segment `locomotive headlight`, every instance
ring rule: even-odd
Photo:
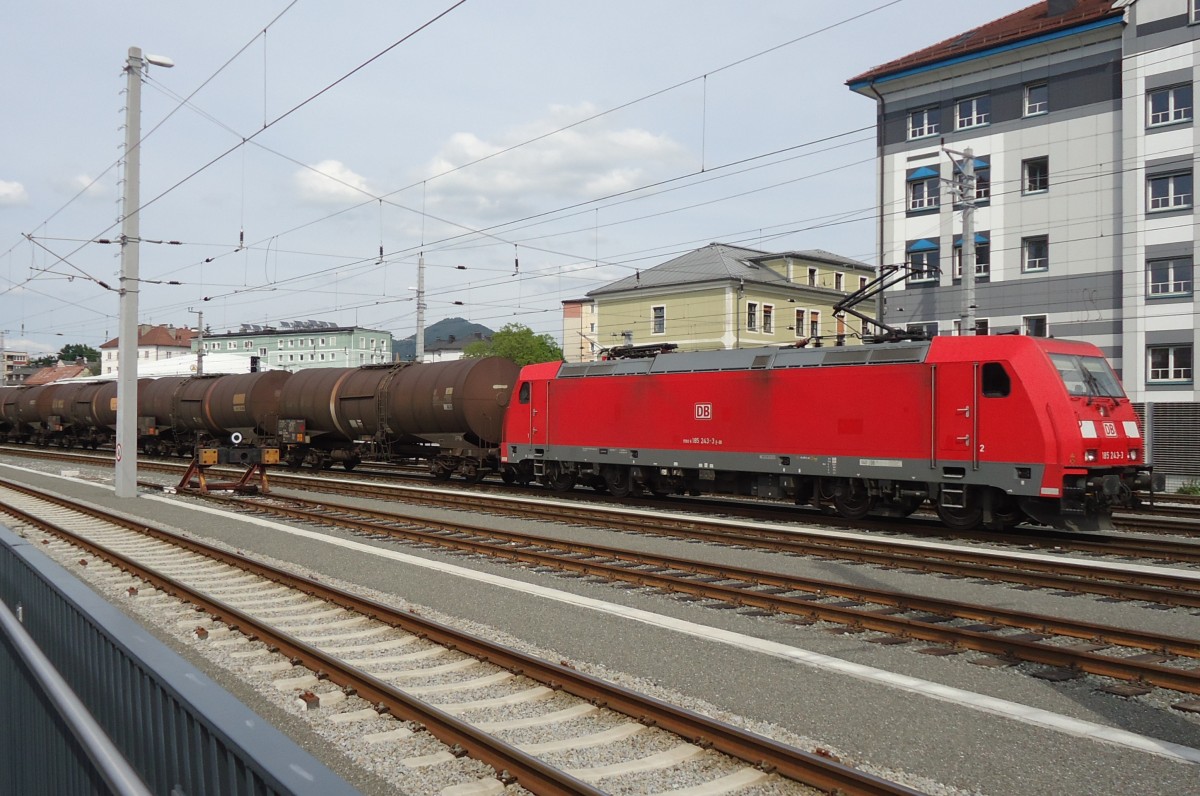
[[[1138,461],[1140,454],[1140,450],[1136,448],[1131,448],[1129,451],[1129,459],[1132,461]]]
[[[1098,458],[1098,454],[1097,450],[1093,449],[1085,449],[1084,460],[1086,462],[1095,462]]]

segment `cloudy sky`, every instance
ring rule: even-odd
[[[172,2],[46,0],[8,5],[0,35],[0,98],[6,111],[0,129],[0,325],[7,347],[41,353],[75,342],[96,346],[117,335],[119,277],[119,247],[94,242],[119,236],[126,56],[131,45],[173,59],[173,70],[150,66],[142,91],[140,322],[194,326],[198,309],[214,332],[298,318],[414,333],[417,257],[425,253],[428,323],[458,315],[497,329],[512,321],[560,337],[561,302],[715,240],[769,250],[824,249],[874,264],[874,103],[847,90],[844,81],[862,71],[1030,4],[1024,0],[749,0],[358,0],[337,4],[307,0]]]

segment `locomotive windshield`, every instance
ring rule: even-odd
[[[1106,360],[1101,357],[1093,357],[1064,354],[1050,354],[1050,359],[1055,366],[1069,394],[1075,396],[1118,398],[1124,398],[1125,394],[1118,379],[1109,366]]]

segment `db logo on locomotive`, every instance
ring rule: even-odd
[[[712,420],[712,403],[697,403],[695,406],[695,419],[700,420]]]

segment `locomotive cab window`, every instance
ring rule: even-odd
[[[1124,398],[1125,394],[1118,379],[1105,360],[1101,357],[1080,356],[1064,354],[1051,354],[1050,358],[1057,370],[1069,394],[1075,396],[1118,398]]]
[[[520,386],[518,398],[520,404],[528,404],[530,401],[531,392],[530,383],[526,382]]]
[[[982,393],[984,397],[994,398],[1007,397],[1011,390],[1011,380],[1003,365],[999,363],[985,363],[982,367]]]

